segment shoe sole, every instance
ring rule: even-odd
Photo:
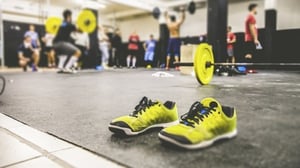
[[[126,128],[113,125],[109,124],[109,126],[108,126],[110,131],[115,133],[118,134],[124,134],[130,136],[132,136],[140,134],[150,129],[155,128],[163,128],[176,125],[180,122],[178,120],[176,121],[171,122],[167,123],[164,123],[152,125],[140,131],[134,132],[129,128]]]
[[[183,144],[173,139],[159,133],[158,135],[160,140],[164,142],[166,142],[184,149],[193,150],[205,148],[210,146],[216,142],[217,141],[223,139],[230,139],[236,136],[237,134],[237,129],[235,129],[235,130],[229,133],[228,133],[221,135],[218,136],[213,139],[201,142],[202,143],[194,144]]]

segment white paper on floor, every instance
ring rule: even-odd
[[[174,75],[166,72],[158,71],[160,72],[153,73],[152,76],[155,77],[163,77],[161,78],[166,77],[174,77]]]

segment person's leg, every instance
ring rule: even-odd
[[[166,57],[166,69],[168,70],[170,66],[170,62],[171,58],[169,55]]]
[[[154,52],[150,52],[148,58],[148,64],[149,66],[147,67],[152,68],[153,64],[152,66],[154,59]]]
[[[179,38],[175,39],[174,40],[174,47],[173,51],[174,49],[175,62],[178,63],[179,62],[180,52],[181,42]]]
[[[130,67],[131,59],[131,55],[128,55],[127,58],[127,67],[129,68]]]
[[[252,52],[251,49],[252,51],[251,47],[252,49],[251,44],[253,42],[245,42],[245,51],[246,51],[245,55],[245,59],[248,60],[252,59]]]
[[[146,67],[149,68],[150,68],[151,64],[150,66],[151,58],[150,60],[151,54],[151,52],[146,51],[145,53],[144,60],[146,64]]]
[[[103,67],[107,67],[108,66],[109,56],[109,50],[108,46],[103,46],[102,49],[103,50],[102,55],[103,56],[102,59],[102,63]]]
[[[55,67],[56,66],[56,62],[55,53],[54,49],[51,49],[49,53],[50,57],[50,61],[52,65],[52,67]]]
[[[175,56],[175,63],[179,63],[179,56]],[[177,70],[180,70],[180,67],[179,66],[175,66],[176,71]]]
[[[136,64],[137,60],[136,56],[133,56],[132,61],[132,68],[136,68]]]
[[[144,60],[146,64],[147,67],[148,65],[148,57],[149,53],[150,52],[146,51],[144,56]]]
[[[46,53],[47,55],[48,68],[51,68],[52,66],[52,58],[50,53],[50,49],[49,51],[48,48],[46,52],[48,53]]]
[[[174,47],[173,51],[174,49],[175,63],[179,63],[180,59],[179,61],[180,53],[181,42],[179,38],[175,39],[174,40]],[[180,67],[178,66],[175,67],[176,70],[180,70]]]
[[[82,53],[81,53],[80,49],[79,49],[75,46],[73,44],[69,43],[65,42],[67,43],[63,43],[63,45],[66,55],[71,55],[71,57],[65,67],[66,70],[72,69],[71,68],[74,64],[75,63],[77,62],[80,57]]]
[[[253,63],[253,59],[256,48],[255,44],[253,43],[255,42],[246,42],[247,49],[247,53],[245,57],[246,63]],[[247,66],[247,72],[250,73],[257,72],[253,70],[253,66]]]
[[[59,59],[58,64],[58,68],[61,72],[64,68],[64,66],[66,61],[68,57],[67,55],[59,55],[58,57]]]
[[[34,71],[37,70],[40,59],[39,49],[38,51],[37,49],[33,52],[32,57],[33,61],[33,65],[34,67],[33,66]]]
[[[231,49],[227,48],[227,54],[226,63],[229,63],[230,61],[230,50]]]
[[[77,62],[81,54],[81,52],[79,49],[75,51],[72,55],[65,67],[67,69],[71,69],[71,68],[74,64],[75,63]]]
[[[112,56],[111,54],[112,58],[113,66],[115,69],[117,66],[117,62],[116,53],[116,49],[114,48],[112,48]]]
[[[167,54],[166,59],[166,70],[169,70],[171,57],[172,53],[172,44],[173,46],[172,42],[173,44],[173,40],[171,37],[168,42]]]
[[[105,53],[105,49],[102,44],[101,46],[100,44],[101,57],[101,61],[102,67],[105,63],[105,58],[106,60],[105,56],[106,57]]]
[[[27,71],[27,67],[28,63],[30,60],[29,58],[25,58],[23,59],[19,59],[19,64],[20,66],[23,70],[25,73]]]

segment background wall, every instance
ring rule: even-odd
[[[259,4],[257,19],[257,28],[264,28],[265,17],[265,13],[264,0],[246,0],[241,2],[239,1],[229,1],[228,22],[233,28],[234,32],[244,32],[244,21],[249,11],[247,9],[250,2]],[[298,0],[277,0],[277,4],[276,6],[278,14],[278,18],[277,23],[278,30],[300,28],[300,9],[299,11],[300,1]],[[151,17],[153,16],[142,16],[144,17],[126,19],[118,22],[123,34],[123,38],[126,42],[129,35],[133,30],[134,27],[142,35],[142,39],[144,40],[149,36],[144,36],[152,33],[156,35],[158,34],[158,22]],[[186,22],[182,25],[181,32],[181,37],[192,36],[196,36],[201,35],[206,33],[207,21],[207,10],[205,5],[206,8],[198,9],[194,15],[187,15]]]
[[[300,8],[299,10],[300,5],[300,1],[298,0],[277,0],[277,15],[278,13],[277,22],[277,27],[279,30],[288,29],[293,29],[300,28]]]
[[[144,40],[148,39],[150,34],[152,34],[156,37],[154,38],[158,38],[159,34],[159,25],[158,21],[154,19],[152,15],[145,15],[147,16],[134,17],[134,18],[118,21],[117,24],[121,31],[122,31],[122,35],[123,41],[128,41],[128,38],[131,33],[135,30],[137,31],[140,36],[141,39]]]

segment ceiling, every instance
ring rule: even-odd
[[[45,10],[49,10],[48,5],[52,7],[51,10],[55,10],[53,8],[57,8],[61,10],[65,8],[78,11],[85,7],[89,7],[98,10],[100,15],[107,17],[109,19],[116,18],[120,18],[131,17],[136,15],[140,15],[152,12],[154,7],[158,7],[162,10],[168,10],[173,7],[186,5],[192,0],[0,0],[0,2],[4,2],[8,6],[9,10],[16,10],[23,8],[25,8],[19,11],[20,14],[25,13],[30,13],[35,5],[36,9],[34,10],[40,10],[41,6]],[[194,2],[199,3],[204,3],[208,0],[193,0]],[[241,0],[228,0],[231,1],[243,1]],[[3,11],[8,10],[4,7]],[[36,14],[40,14],[37,11]]]

